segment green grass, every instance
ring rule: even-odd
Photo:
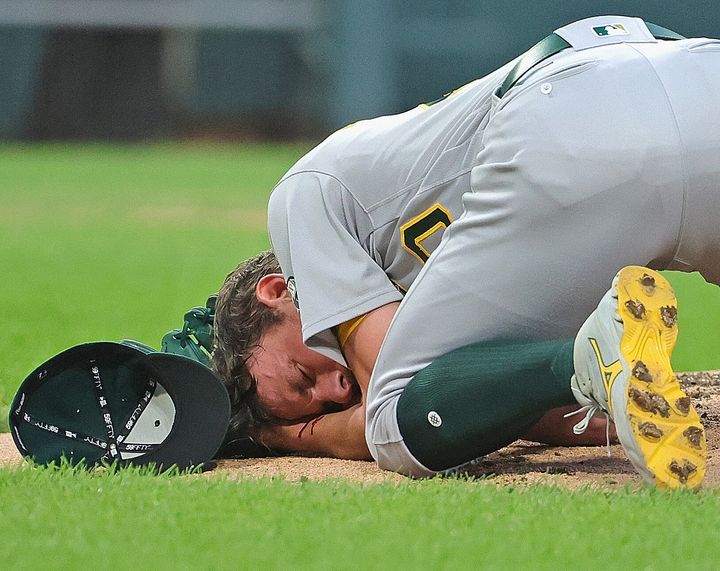
[[[706,370],[720,370],[720,289],[704,281],[698,273],[665,272],[673,285],[678,298],[680,334],[673,358],[675,369],[683,371]]]
[[[27,468],[18,471],[0,470],[0,495],[3,499],[3,516],[0,520],[0,560],[4,569],[81,568],[103,564],[113,569],[265,569],[514,569],[713,569],[720,554],[716,533],[720,523],[720,494],[662,493],[648,490],[608,493],[586,490],[570,492],[548,487],[496,489],[491,483],[443,480],[362,487],[341,482],[291,483],[282,480],[234,481],[223,479],[152,477],[134,470],[94,475],[57,470]]]

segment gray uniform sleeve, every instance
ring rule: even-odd
[[[268,210],[268,228],[273,249],[279,261],[292,296],[300,311],[303,339],[307,346],[343,364],[344,360],[331,328],[402,297],[383,270],[362,246],[362,234],[370,227],[367,215],[348,190],[335,177],[315,171],[295,173],[279,183],[271,195]]]

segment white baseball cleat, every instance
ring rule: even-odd
[[[672,369],[670,359],[677,337],[677,304],[674,292],[668,281],[659,273],[644,267],[627,266],[615,276],[611,288],[581,328],[575,340],[574,351],[575,374],[572,380],[572,389],[586,416],[575,428],[576,433],[583,432],[592,416],[601,410],[614,422],[619,440],[636,470],[649,482],[661,487],[695,487],[701,484],[705,474],[707,452],[704,429],[688,397],[683,391]]]

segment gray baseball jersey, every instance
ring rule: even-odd
[[[294,165],[275,187],[269,201],[269,230],[271,242],[300,311],[305,342],[310,347],[340,362],[345,363],[331,328],[390,302],[400,300],[438,243],[446,227],[462,213],[462,195],[470,190],[470,175],[478,152],[491,103],[492,92],[510,68],[505,68],[467,85],[435,104],[423,105],[404,113],[357,122],[333,134]]]
[[[281,181],[271,199],[269,225],[272,242],[287,278],[295,282],[307,344],[337,358],[337,345],[328,328],[399,297],[386,276],[410,287],[390,327],[371,380],[367,405],[366,440],[381,467],[413,475],[429,475],[405,447],[394,416],[398,397],[413,375],[444,353],[470,343],[494,339],[542,339],[573,336],[608,287],[613,273],[627,264],[700,271],[709,280],[720,284],[720,236],[714,219],[720,208],[720,120],[711,110],[720,98],[720,41],[697,38],[672,42],[656,41],[640,19],[611,16],[580,21],[555,31],[573,46],[538,65],[500,99],[494,93],[509,71],[507,66],[432,107],[366,122],[336,134],[303,160]],[[421,248],[448,219],[453,220],[433,254]],[[416,270],[405,269],[415,253]],[[376,208],[388,217],[372,218]]]

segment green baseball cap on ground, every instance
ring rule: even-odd
[[[89,467],[103,462],[142,465],[153,463],[160,471],[176,466],[181,469],[202,465],[213,458],[223,441],[229,424],[230,404],[226,389],[209,368],[183,356],[156,352],[151,348],[135,342],[95,342],[75,346],[57,355],[41,365],[24,380],[13,401],[9,416],[12,438],[20,452],[42,464],[57,462],[64,457],[74,464],[83,462]]]

